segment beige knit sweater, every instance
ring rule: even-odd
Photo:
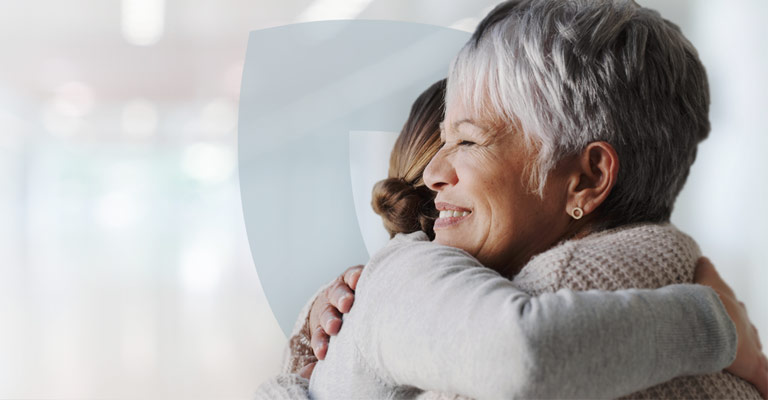
[[[701,254],[699,248],[692,239],[669,224],[640,224],[615,229],[590,235],[580,240],[570,240],[533,258],[514,279],[516,285],[532,295],[566,288],[574,290],[588,290],[592,289],[613,290],[628,288],[655,288],[672,284],[693,282],[695,263]],[[635,399],[761,399],[759,392],[753,385],[727,372],[678,378],[626,397]]]
[[[513,281],[515,285],[533,295],[565,288],[576,290],[600,289],[613,290],[628,288],[656,288],[672,284],[692,282],[695,263],[700,254],[698,247],[692,239],[669,224],[658,225],[643,224],[629,226],[590,235],[582,239],[566,241],[532,259]],[[710,375],[678,378],[668,382],[628,396],[628,398],[678,399],[683,398],[720,398],[760,399],[759,393],[751,384],[726,372]],[[311,300],[304,308],[291,336],[283,365],[284,373],[295,373],[309,363],[316,361],[309,343],[308,316]],[[448,400],[465,399],[461,396],[428,391],[421,394],[418,398],[424,400]],[[305,398],[305,393],[296,393],[297,398]]]

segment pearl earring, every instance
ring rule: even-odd
[[[572,211],[571,215],[573,218],[577,220],[582,218],[584,214],[583,209],[579,207],[575,207]]]

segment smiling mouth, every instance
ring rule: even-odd
[[[467,211],[447,210],[443,210],[439,212],[439,218],[444,218],[459,217],[466,216],[470,214],[471,213]]]
[[[472,213],[471,211],[447,210],[440,210],[439,215],[434,224],[434,229],[437,230],[450,227],[455,225],[470,217]]]

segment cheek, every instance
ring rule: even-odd
[[[519,184],[519,173],[515,168],[500,169],[490,177],[484,181],[484,191],[489,201],[494,218],[502,218],[506,220],[514,219],[524,205],[529,202],[524,189]]]
[[[506,241],[518,238],[524,238],[534,230],[539,229],[546,226],[541,219],[544,210],[540,198],[523,187],[516,175],[512,175],[504,182],[498,182],[498,188],[493,190],[493,203],[491,204],[492,218],[491,222],[494,234]]]

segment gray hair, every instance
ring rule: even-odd
[[[512,130],[521,131],[539,152],[537,160],[531,167],[530,181],[541,197],[548,174],[562,158],[581,153],[590,142],[606,141],[618,152],[620,165],[617,183],[600,209],[602,227],[607,228],[635,222],[668,222],[676,198],[683,186],[696,155],[697,144],[709,134],[709,91],[705,70],[694,48],[676,25],[664,19],[655,11],[641,7],[632,1],[608,0],[511,0],[500,4],[481,22],[477,30],[452,63],[449,75],[446,102],[460,101],[472,115],[490,119]]]

